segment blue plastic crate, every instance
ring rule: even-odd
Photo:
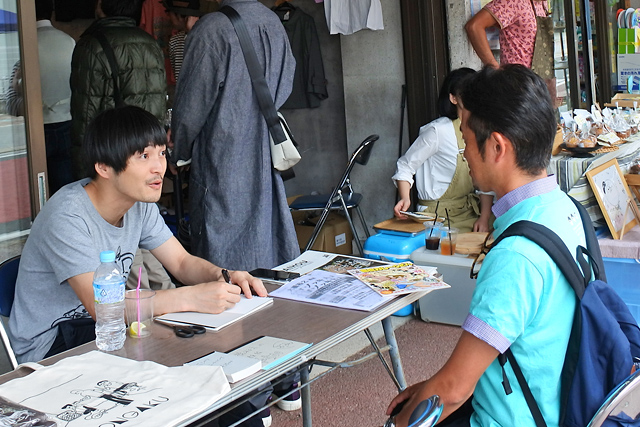
[[[637,277],[640,277],[640,260],[621,258],[607,258],[603,258],[607,281],[626,303],[631,313],[640,325],[640,284]]]
[[[425,245],[425,232],[413,233],[408,233],[393,231],[381,230],[377,233],[366,240],[363,248],[365,258],[380,260],[385,259],[394,262],[410,261],[410,256],[413,251]]]

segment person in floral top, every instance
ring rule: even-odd
[[[500,64],[522,64],[530,69],[532,61],[537,28],[535,16],[545,16],[547,8],[547,2],[538,0],[494,0],[489,3],[468,21],[465,27],[469,40],[483,64],[497,68],[499,65],[490,49],[485,30],[491,27],[500,28],[499,38],[501,51]],[[534,15],[533,7],[535,7],[536,15]]]

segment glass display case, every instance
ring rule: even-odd
[[[555,53],[556,75],[558,82],[558,93],[563,95],[561,111],[576,108],[589,108],[596,101],[602,106],[610,101],[613,95],[620,90],[617,75],[617,38],[618,34],[617,11],[630,1],[604,0],[552,0],[552,8],[555,32]]]

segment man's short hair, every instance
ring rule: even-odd
[[[460,92],[463,108],[470,112],[467,125],[475,135],[480,153],[484,153],[485,140],[494,132],[500,133],[510,140],[514,148],[517,166],[525,172],[534,175],[547,168],[550,158],[557,125],[554,110],[549,92],[543,79],[526,67],[516,64],[509,64],[496,69],[486,66],[479,72],[465,79]]]
[[[117,174],[125,170],[130,157],[145,150],[149,146],[161,146],[167,144],[167,136],[163,127],[155,116],[140,107],[134,106],[124,106],[103,111],[94,118],[87,126],[83,144],[83,157],[87,166],[87,175],[92,179],[96,177],[95,164],[101,163],[113,168]]]
[[[35,0],[36,20],[51,20],[53,11],[53,0]]]
[[[140,22],[143,0],[100,0],[100,8],[107,17],[113,17],[120,16],[132,18],[138,23]]]
[[[449,119],[454,120],[458,118],[457,106],[451,103],[449,95],[457,96],[462,81],[467,77],[475,73],[474,69],[463,67],[452,71],[445,77],[440,90],[437,105],[440,116],[448,117]]]

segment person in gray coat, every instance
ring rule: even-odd
[[[191,160],[189,195],[192,251],[198,256],[234,269],[271,268],[299,256],[299,248],[292,219],[288,208],[282,177],[272,166],[267,125],[258,105],[238,38],[230,21],[224,14],[216,12],[205,15],[196,24],[187,37],[183,62],[173,107],[172,129],[173,152],[171,162]],[[277,15],[256,0],[221,0],[220,5],[234,7],[245,23],[261,66],[265,69],[266,81],[278,108],[286,101],[292,89],[295,62],[285,30]]]

